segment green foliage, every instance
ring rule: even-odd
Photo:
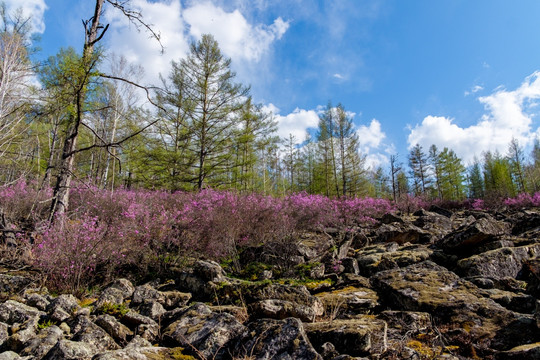
[[[37,327],[40,330],[45,329],[49,327],[57,324],[56,322],[50,319],[46,319],[48,320],[42,320],[38,322]]]
[[[127,314],[129,310],[128,306],[124,303],[120,304],[116,304],[108,302],[105,302],[99,307],[95,310],[97,314],[107,314],[115,317],[120,318]]]

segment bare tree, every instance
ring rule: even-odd
[[[96,147],[96,144],[83,149],[77,149],[77,142],[83,121],[84,109],[87,99],[88,85],[94,77],[100,75],[97,68],[99,54],[95,53],[95,46],[104,36],[109,26],[101,24],[100,20],[103,15],[105,4],[123,13],[138,29],[142,27],[150,33],[152,37],[159,41],[159,35],[153,31],[149,24],[143,21],[142,14],[129,6],[130,0],[96,0],[94,14],[90,19],[83,21],[85,36],[83,51],[75,81],[72,85],[75,91],[70,105],[72,109],[67,133],[64,143],[59,168],[59,172],[54,190],[49,219],[52,223],[56,216],[65,213],[68,206],[70,186],[72,180],[75,155],[81,151]],[[114,76],[108,76],[109,79],[122,80]],[[105,144],[100,146],[107,147],[112,144]]]

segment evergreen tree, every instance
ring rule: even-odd
[[[484,187],[484,181],[482,176],[482,172],[479,161],[475,159],[474,163],[469,169],[468,173],[469,193],[469,198],[474,199],[480,199],[484,198],[485,194]]]
[[[426,194],[426,190],[430,182],[428,175],[428,163],[427,158],[420,144],[416,144],[411,150],[409,157],[409,165],[411,169],[412,180],[415,185],[415,195],[422,195]]]

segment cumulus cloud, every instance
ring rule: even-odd
[[[216,6],[210,2],[196,4],[191,7],[185,9],[183,16],[186,22],[189,26],[189,33],[195,38],[200,38],[202,34],[209,33],[214,35],[224,53],[233,58],[238,59],[245,59],[249,61],[258,61],[276,39],[279,40],[288,29],[289,24],[279,17],[269,26],[262,24],[255,25],[249,24],[245,17],[237,9],[231,12],[227,12],[221,8]]]
[[[360,125],[357,130],[360,146],[360,153],[366,156],[366,167],[374,169],[386,163],[388,160],[387,156],[384,154],[387,150],[388,146],[384,142],[386,135],[382,130],[381,123],[373,118],[369,125]]]
[[[475,124],[468,127],[459,127],[452,118],[431,115],[424,118],[422,122],[411,129],[407,139],[410,148],[417,143],[426,148],[434,144],[441,148],[448,147],[452,149],[466,162],[471,162],[475,156],[479,157],[483,151],[498,151],[504,154],[512,138],[516,138],[523,147],[529,145],[540,132],[538,125],[533,123],[534,117],[538,112],[535,108],[540,98],[540,72],[536,72],[526,78],[522,84],[516,89],[511,91],[500,88],[490,95],[477,98],[483,104],[486,112]]]
[[[25,17],[29,17],[32,28],[32,33],[38,33],[42,34],[45,30],[44,13],[47,8],[44,0],[4,0],[8,13],[12,13],[18,9],[22,9],[23,15]]]
[[[270,104],[263,107],[263,111],[270,113],[272,113],[278,125],[277,135],[281,138],[288,138],[291,133],[300,144],[303,141],[306,135],[306,131],[309,129],[314,129],[318,127],[319,116],[315,110],[307,110],[296,108],[293,112],[283,116],[279,114],[279,110],[275,105],[270,103]]]
[[[258,62],[270,48],[272,44],[283,36],[289,27],[289,23],[280,18],[275,19],[271,25],[249,23],[239,10],[228,12],[212,2],[194,2],[184,6],[180,0],[161,1],[139,0],[132,0],[129,5],[141,12],[146,23],[151,24],[153,29],[159,33],[161,42],[165,49],[165,53],[160,55],[161,48],[158,43],[142,30],[138,33],[122,13],[112,9],[106,13],[106,20],[111,24],[109,38],[111,48],[116,52],[124,55],[131,62],[143,65],[147,73],[146,80],[157,85],[160,73],[166,77],[170,68],[171,60],[178,60],[186,55],[189,50],[189,43],[200,38],[202,34],[209,33],[215,37],[225,55],[232,58],[234,62],[242,61],[246,62]]]
[[[121,13],[112,9],[106,13],[106,19],[111,25],[108,35],[112,51],[124,55],[129,62],[141,65],[145,68],[147,81],[157,85],[160,73],[166,77],[170,68],[170,60],[177,60],[185,55],[189,49],[188,40],[184,35],[185,25],[182,19],[182,9],[180,0],[175,0],[167,2],[152,2],[145,0],[134,0],[129,4],[143,14],[145,22],[151,25],[154,30],[159,33],[161,42],[165,49],[165,53],[161,55],[161,46],[155,39],[149,38],[149,34],[142,30],[138,32],[125,16]]]

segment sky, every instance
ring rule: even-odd
[[[159,76],[168,77],[171,60],[177,61],[189,53],[189,44],[208,32],[216,38],[223,53],[231,58],[237,81],[251,85],[252,99],[273,113],[279,125],[278,133],[282,138],[293,134],[300,143],[308,130],[316,128],[319,114],[330,103],[343,105],[353,119],[369,167],[387,166],[390,155],[397,155],[404,164],[412,146],[418,143],[427,151],[433,143],[440,149],[449,147],[468,165],[488,150],[506,154],[510,142],[514,137],[527,151],[540,133],[540,0],[509,1],[505,0],[256,0],[129,0],[129,6],[140,11],[144,19],[160,35],[165,51],[161,53],[159,44],[143,31],[139,31],[111,6],[105,7],[104,22],[111,24],[103,40],[110,52],[126,56],[129,61],[145,68],[144,83],[159,85]],[[95,2],[87,0],[5,0],[9,10],[21,6],[25,14],[32,17],[33,31],[42,38],[36,45],[41,48],[35,60],[43,60],[55,54],[63,47],[73,46],[80,51],[84,40],[82,20],[92,17]]]

